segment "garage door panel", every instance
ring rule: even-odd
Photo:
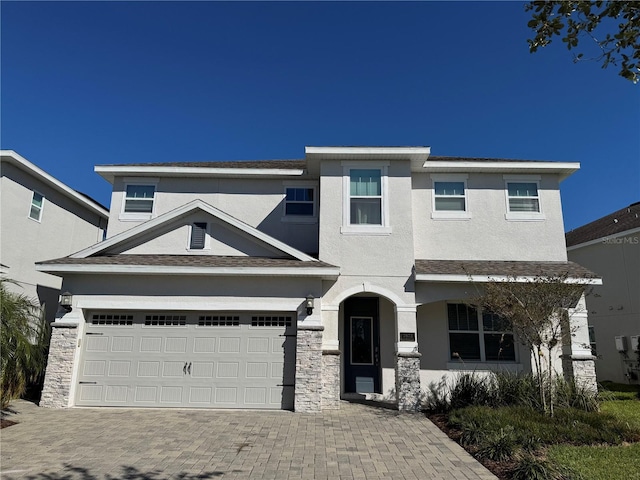
[[[154,314],[117,314],[103,313],[101,323],[88,322],[83,342],[76,400],[76,405],[86,405],[224,408],[267,408],[276,409],[293,407],[293,383],[295,375],[295,314],[273,315],[242,315]],[[126,320],[116,320],[119,315]]]

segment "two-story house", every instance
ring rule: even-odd
[[[55,319],[62,280],[60,277],[36,270],[34,262],[65,256],[101,241],[107,228],[108,212],[102,205],[63,183],[12,150],[1,150],[0,157],[1,186],[0,191],[0,259],[2,275],[16,282],[7,284],[8,289],[38,300],[50,322]]]
[[[396,401],[400,409],[417,409],[421,388],[462,368],[531,370],[527,349],[521,346],[496,318],[464,304],[487,279],[568,272],[573,279],[585,279],[590,272],[566,260],[559,183],[579,168],[579,164],[470,158],[431,157],[429,147],[306,147],[304,160],[103,165],[94,169],[114,186],[107,240],[64,258],[40,263],[39,270],[64,277],[64,289],[73,295],[56,322],[49,362],[55,374],[47,372],[42,404],[52,406],[120,406],[296,409],[305,413],[338,407],[340,398],[352,394]],[[566,373],[595,381],[584,312],[577,313],[572,320],[579,327],[571,344],[564,347]]]

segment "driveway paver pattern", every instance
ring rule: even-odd
[[[68,480],[261,479],[399,479],[403,480],[446,479],[497,479],[493,475],[422,415],[403,414],[396,411],[342,402],[340,410],[311,415],[284,412],[203,410],[85,408],[58,410],[44,409],[24,401],[17,401],[12,408],[16,413],[9,418],[20,423],[0,431],[0,476],[3,480],[20,479]]]

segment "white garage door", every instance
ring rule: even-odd
[[[295,315],[290,313],[221,313],[147,312],[143,313],[91,312],[87,317],[87,323],[81,349],[81,357],[76,396],[76,406],[109,406],[221,408],[293,409],[295,366]]]

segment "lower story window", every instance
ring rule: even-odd
[[[489,312],[484,312],[466,304],[448,304],[448,315],[450,358],[465,361],[483,361],[493,362],[500,361],[511,362],[515,361],[515,353],[514,338],[511,326],[509,321]]]

